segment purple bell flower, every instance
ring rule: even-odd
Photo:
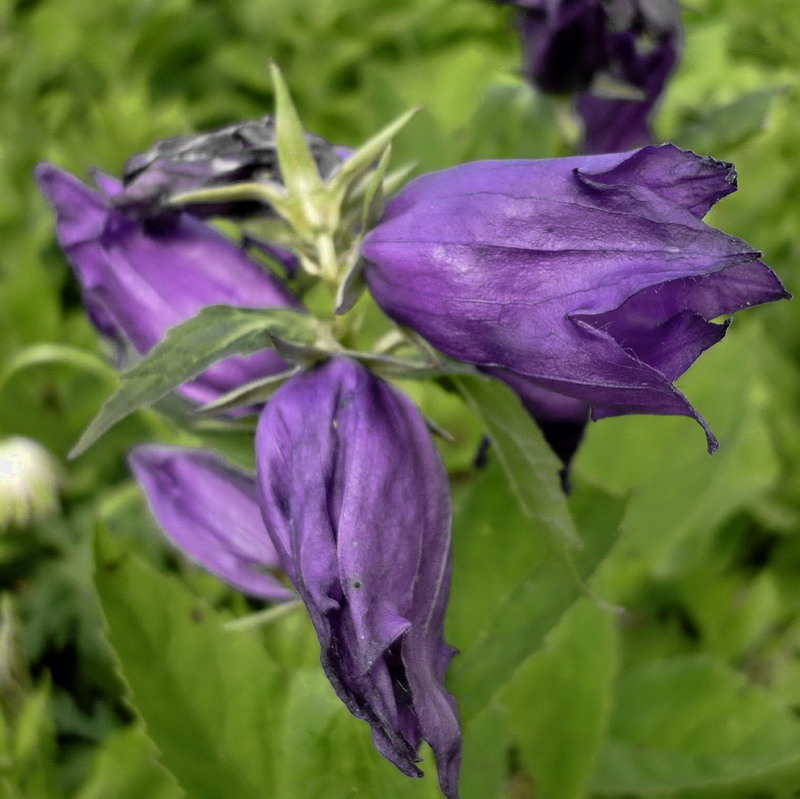
[[[222,304],[252,307],[300,306],[285,286],[231,241],[191,215],[182,212],[146,220],[130,217],[112,205],[121,190],[120,183],[106,175],[97,175],[102,192],[93,191],[71,175],[50,164],[40,164],[36,170],[37,183],[56,214],[58,242],[70,260],[81,287],[89,316],[100,333],[116,342],[125,341],[143,355],[162,339],[168,329],[190,318],[207,305]],[[207,402],[245,383],[286,369],[286,364],[275,352],[267,350],[244,357],[233,357],[214,365],[192,382],[180,388],[181,393],[194,401]]]
[[[258,504],[256,484],[253,476],[233,467],[218,455],[209,451],[145,444],[134,449],[129,456],[129,465],[146,496],[154,516],[171,542],[196,563],[243,593],[271,601],[290,599],[294,594],[273,575],[280,569],[277,554],[265,529]]]
[[[512,3],[520,8],[520,29],[524,53],[524,73],[543,92],[558,93],[568,92],[577,94],[577,109],[584,121],[585,135],[583,150],[588,153],[618,152],[649,143],[652,139],[649,128],[649,118],[679,57],[681,42],[680,10],[678,0],[518,0]],[[641,93],[640,99],[602,97],[591,85],[599,77],[610,79]]]
[[[262,413],[256,440],[257,468],[263,516],[286,572],[305,603],[321,643],[321,663],[336,692],[355,716],[370,723],[376,748],[406,775],[419,776],[417,748],[424,738],[435,752],[441,787],[446,797],[456,797],[461,744],[455,699],[443,688],[444,673],[454,652],[443,640],[443,623],[450,582],[450,502],[447,476],[424,420],[409,399],[353,361],[336,358],[293,378],[278,390]]]
[[[362,251],[367,261],[365,276],[374,297],[391,317],[421,334],[446,355],[478,366],[510,384],[540,420],[579,420],[589,406],[593,419],[631,413],[686,415],[697,419],[706,430],[710,451],[718,444],[700,415],[673,383],[704,350],[723,338],[727,325],[710,321],[747,307],[788,297],[783,285],[747,243],[712,228],[700,221],[713,204],[737,188],[733,166],[667,145],[621,154],[532,161],[477,161],[415,179],[389,203],[381,221],[367,236]]]

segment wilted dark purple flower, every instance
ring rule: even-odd
[[[266,116],[260,119],[246,121],[201,134],[181,136],[158,141],[148,151],[133,156],[127,160],[123,170],[124,190],[116,202],[120,207],[146,215],[160,212],[165,201],[173,195],[183,192],[235,183],[262,180],[281,182],[281,176],[277,155],[274,117]],[[306,133],[306,140],[323,177],[327,177],[341,162],[348,151],[334,146],[319,136]],[[213,215],[244,216],[262,211],[264,207],[252,202],[237,201],[221,204],[194,204],[191,209],[193,214],[204,217]]]
[[[594,418],[633,413],[675,414],[691,416],[705,426],[711,450],[717,443],[698,413],[673,383],[705,349],[723,338],[727,325],[710,322],[716,317],[789,296],[778,279],[747,243],[707,226],[700,220],[718,199],[736,190],[733,166],[666,145],[622,154],[533,161],[474,162],[418,178],[399,193],[363,244],[367,282],[378,303],[396,320],[416,330],[447,355],[477,365],[509,383],[545,420],[578,419],[587,404]]]
[[[285,600],[294,594],[271,573],[279,569],[277,554],[264,526],[257,499],[257,491],[254,477],[230,465],[219,456],[209,451],[154,445],[136,447],[129,456],[129,464],[145,494],[155,517],[170,540],[195,562],[242,592],[268,600]]]
[[[421,415],[409,399],[353,361],[336,358],[294,378],[280,388],[263,411],[256,437],[257,470],[264,519],[286,572],[306,604],[321,644],[323,668],[341,699],[355,716],[370,722],[376,748],[406,775],[419,776],[417,749],[423,738],[430,744],[436,757],[442,791],[449,797],[456,797],[461,744],[455,701],[442,684],[453,650],[443,641],[443,622],[450,582],[450,501],[446,472]]]
[[[50,164],[40,164],[36,171],[37,182],[57,216],[57,236],[80,282],[90,319],[101,333],[114,339],[123,339],[141,354],[147,353],[169,329],[195,315],[204,306],[223,304],[255,307],[296,306],[298,302],[287,289],[238,246],[190,214],[174,213],[162,219],[142,220],[130,217],[111,205],[110,200],[119,190],[119,183],[105,175],[97,177],[104,193],[90,190],[76,178]],[[242,384],[287,368],[278,354],[267,350],[245,357],[233,357],[212,366],[197,379],[181,388],[181,392],[195,401],[206,402]]]
[[[520,27],[524,52],[524,70],[527,77],[544,92],[569,92],[577,94],[577,107],[585,126],[584,151],[590,153],[618,152],[651,142],[648,119],[679,56],[681,37],[679,0],[518,0],[512,3],[520,8]],[[604,95],[601,82],[617,84],[642,95],[638,98],[614,98]]]

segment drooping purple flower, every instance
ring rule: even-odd
[[[264,180],[281,182],[281,174],[277,156],[274,117],[266,116],[259,119],[245,121],[200,134],[179,136],[158,141],[148,151],[129,157],[123,169],[124,190],[115,202],[130,212],[148,215],[161,212],[166,200],[178,193],[241,182]],[[334,146],[321,137],[307,133],[306,140],[323,177],[327,177],[341,162],[348,150]],[[234,202],[191,205],[192,214],[203,217],[218,215],[240,217],[262,212],[264,207],[252,202]]]
[[[146,496],[154,516],[171,542],[196,563],[243,593],[264,599],[277,601],[291,598],[294,594],[273,575],[280,569],[277,554],[264,526],[258,503],[255,477],[230,465],[212,451],[157,445],[143,445],[134,449],[129,456],[129,465]]]
[[[705,349],[723,338],[727,325],[710,321],[747,307],[789,296],[779,280],[746,242],[705,225],[701,219],[718,199],[736,190],[733,166],[666,145],[621,154],[532,161],[474,162],[418,178],[399,193],[364,242],[365,276],[375,298],[390,316],[420,333],[447,355],[477,365],[507,382],[547,420],[578,419],[588,405],[593,418],[635,413],[693,416],[706,428],[710,450],[717,444],[702,418],[673,383]]]
[[[423,419],[410,400],[351,360],[335,359],[293,378],[278,390],[263,411],[256,438],[257,470],[264,519],[286,572],[305,603],[320,641],[322,666],[339,696],[354,715],[370,723],[376,748],[406,775],[419,776],[417,749],[424,738],[436,755],[441,788],[447,797],[456,797],[461,745],[455,701],[442,684],[453,651],[443,640],[443,623],[450,582],[450,502],[446,472]]]
[[[120,190],[119,182],[103,174],[97,177],[103,192],[93,191],[71,175],[50,164],[40,164],[35,173],[38,184],[56,214],[58,242],[70,260],[81,287],[90,318],[100,333],[117,341],[124,340],[143,355],[162,339],[168,329],[190,318],[207,305],[223,304],[253,307],[298,306],[298,302],[276,277],[270,274],[233,242],[187,213],[172,213],[162,218],[143,220],[129,216],[111,205]],[[214,365],[180,391],[189,398],[204,403],[242,384],[286,369],[284,361],[274,352],[267,350],[244,357],[234,357]]]
[[[649,118],[679,57],[681,41],[680,10],[678,0],[510,0],[520,9],[519,22],[524,54],[524,71],[529,80],[544,92],[577,94],[577,110],[583,119],[585,131],[583,150],[588,153],[618,152],[649,143],[652,139],[648,126]],[[637,91],[641,97],[603,97],[602,81]]]

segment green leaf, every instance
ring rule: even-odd
[[[363,274],[365,263],[360,255],[356,255],[342,278],[338,288],[335,303],[335,314],[340,315],[347,313],[354,307],[366,288],[366,281]]]
[[[160,752],[161,758],[191,799],[218,799],[229,796],[245,799],[266,799],[275,795],[275,778],[282,685],[279,671],[252,633],[224,631],[225,618],[191,595],[174,579],[163,575],[133,555],[121,552],[118,543],[101,530],[98,536],[96,583],[108,627],[108,636],[130,690],[130,698]]]
[[[97,751],[90,774],[76,795],[75,799],[106,799],[112,796],[117,799],[178,799],[184,795],[172,776],[156,761],[155,748],[138,725],[124,729],[110,736]]]
[[[235,389],[200,407],[195,412],[199,414],[219,413],[230,410],[249,407],[257,403],[267,401],[283,383],[298,372],[296,367],[291,369],[253,381]]]
[[[454,562],[451,607],[448,617],[448,640],[463,653],[454,660],[450,670],[450,684],[458,699],[462,721],[467,725],[512,678],[517,668],[544,644],[545,637],[584,590],[582,581],[588,579],[616,540],[625,503],[597,489],[577,484],[569,503],[584,535],[585,545],[575,558],[574,575],[565,568],[560,542],[546,531],[533,528],[514,499],[498,465],[492,464],[460,491],[454,521]]]
[[[120,387],[102,407],[99,414],[89,425],[71,452],[71,458],[80,455],[111,427],[140,407],[152,405],[175,388],[197,376],[215,362],[236,355],[245,355],[269,347],[268,333],[273,333],[293,341],[310,342],[314,340],[314,320],[307,315],[285,308],[254,309],[223,306],[211,306],[203,309],[194,317],[168,331],[165,337],[137,364],[122,374]]]
[[[424,780],[413,780],[401,774],[375,751],[367,725],[351,716],[337,697],[320,668],[294,672],[286,706],[278,762],[279,774],[277,790],[271,796],[295,799],[384,799],[436,799],[440,797],[433,761],[428,751],[424,756],[428,767]]]
[[[321,188],[323,184],[317,165],[306,140],[305,132],[290,94],[279,68],[273,61],[270,65],[275,100],[276,136],[277,153],[283,181],[290,195],[299,198]]]
[[[490,705],[473,719],[464,730],[464,749],[461,776],[461,799],[506,799],[505,785],[507,776],[509,747],[508,712],[505,707],[498,705]]]
[[[775,482],[779,471],[774,445],[766,422],[770,409],[771,388],[762,371],[766,343],[757,327],[738,328],[734,325],[723,344],[708,351],[682,382],[682,388],[704,414],[721,442],[713,458],[706,455],[702,433],[691,420],[651,416],[622,417],[591,424],[576,461],[576,471],[608,486],[613,492],[633,492],[625,523],[626,535],[620,547],[625,555],[615,559],[603,581],[603,592],[613,592],[613,600],[622,604],[635,592],[644,571],[664,576],[681,573],[704,556],[718,525],[768,490]]]
[[[116,374],[113,368],[105,361],[91,353],[69,345],[49,343],[39,343],[18,351],[4,365],[0,372],[0,392],[4,387],[6,382],[21,370],[44,364],[63,364],[75,367],[83,371],[94,374],[107,383],[116,384]]]
[[[612,613],[587,599],[582,599],[572,607],[549,636],[546,649],[530,658],[519,670],[504,695],[510,714],[512,734],[518,746],[521,763],[536,787],[536,799],[584,799],[607,731],[618,652],[616,621]]]
[[[793,768],[796,781],[800,776],[800,723],[780,708],[767,692],[753,685],[721,663],[705,656],[683,656],[648,663],[621,676],[618,683],[618,694],[611,727],[611,739],[603,751],[592,788],[599,794],[646,794],[698,787],[730,786],[759,777],[769,780],[770,772]]]
[[[567,501],[559,480],[560,462],[547,443],[539,428],[525,409],[514,392],[498,381],[480,377],[458,377],[454,381],[467,401],[483,420],[516,498],[526,516],[545,531],[571,544],[579,545],[581,541],[567,507]]]
[[[344,161],[329,181],[329,185],[332,193],[337,196],[344,197],[348,187],[352,184],[366,172],[381,158],[393,139],[411,120],[418,112],[420,108],[413,108],[402,114],[396,119],[373,136]]]
[[[688,147],[702,154],[709,153],[721,154],[743,143],[765,129],[768,116],[776,99],[785,93],[786,87],[767,87],[744,93],[732,101],[721,105],[703,106],[675,133],[674,139],[683,147]]]

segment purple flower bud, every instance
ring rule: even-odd
[[[145,221],[128,216],[109,204],[120,185],[111,177],[100,175],[97,179],[106,194],[92,191],[71,175],[49,164],[40,164],[35,172],[38,184],[56,214],[58,240],[70,260],[82,288],[90,318],[100,333],[117,341],[123,339],[142,355],[148,352],[170,328],[194,316],[201,308],[218,303],[251,307],[298,306],[297,301],[282,283],[245,254],[240,247],[189,214],[179,213]],[[278,354],[267,350],[249,356],[230,358],[211,367],[193,382],[180,389],[190,399],[205,403],[242,384],[287,368]]]
[[[450,502],[446,472],[421,415],[409,399],[353,361],[338,358],[291,379],[275,394],[263,412],[257,432],[257,472],[265,522],[287,573],[307,607],[321,644],[321,663],[336,692],[355,716],[370,723],[376,748],[405,774],[419,777],[417,750],[422,738],[430,744],[436,757],[441,787],[447,797],[456,797],[461,744],[455,701],[443,686],[444,674],[453,652],[443,641],[443,623],[450,582]]]
[[[281,175],[277,157],[274,119],[270,115],[259,119],[246,121],[201,134],[181,136],[158,141],[148,151],[130,157],[123,168],[124,191],[116,202],[121,207],[145,215],[158,213],[165,200],[178,193],[233,183],[263,180],[281,182]],[[306,133],[306,139],[323,177],[327,177],[343,159],[340,150],[318,136]],[[203,217],[218,215],[238,217],[251,215],[264,210],[258,203],[237,201],[221,204],[200,204],[192,206],[192,213]]]
[[[517,0],[513,4],[520,8],[520,28],[523,45],[525,75],[543,91],[579,93],[577,106],[585,124],[584,151],[589,153],[618,152],[651,142],[648,119],[679,56],[681,36],[679,0]],[[641,93],[640,99],[599,97],[599,88],[592,85],[600,76]]]
[[[154,445],[136,447],[129,456],[129,465],[146,496],[155,517],[171,542],[199,565],[242,592],[268,600],[290,599],[293,595],[272,573],[279,569],[278,558],[260,515],[255,478],[231,466],[218,455],[209,451]]]
[[[683,414],[706,423],[673,383],[705,349],[723,338],[727,325],[710,322],[716,317],[789,296],[782,284],[747,243],[707,226],[700,220],[714,203],[737,188],[733,166],[664,144],[624,154],[531,161],[474,162],[418,178],[399,193],[364,243],[365,275],[374,297],[390,316],[420,333],[447,355],[477,365],[505,380],[524,397],[546,409],[549,419],[578,418],[582,402],[590,406],[593,418],[632,413]],[[545,390],[551,395],[526,397],[526,385]],[[566,397],[559,410],[552,394]],[[717,444],[707,429],[710,449]]]

